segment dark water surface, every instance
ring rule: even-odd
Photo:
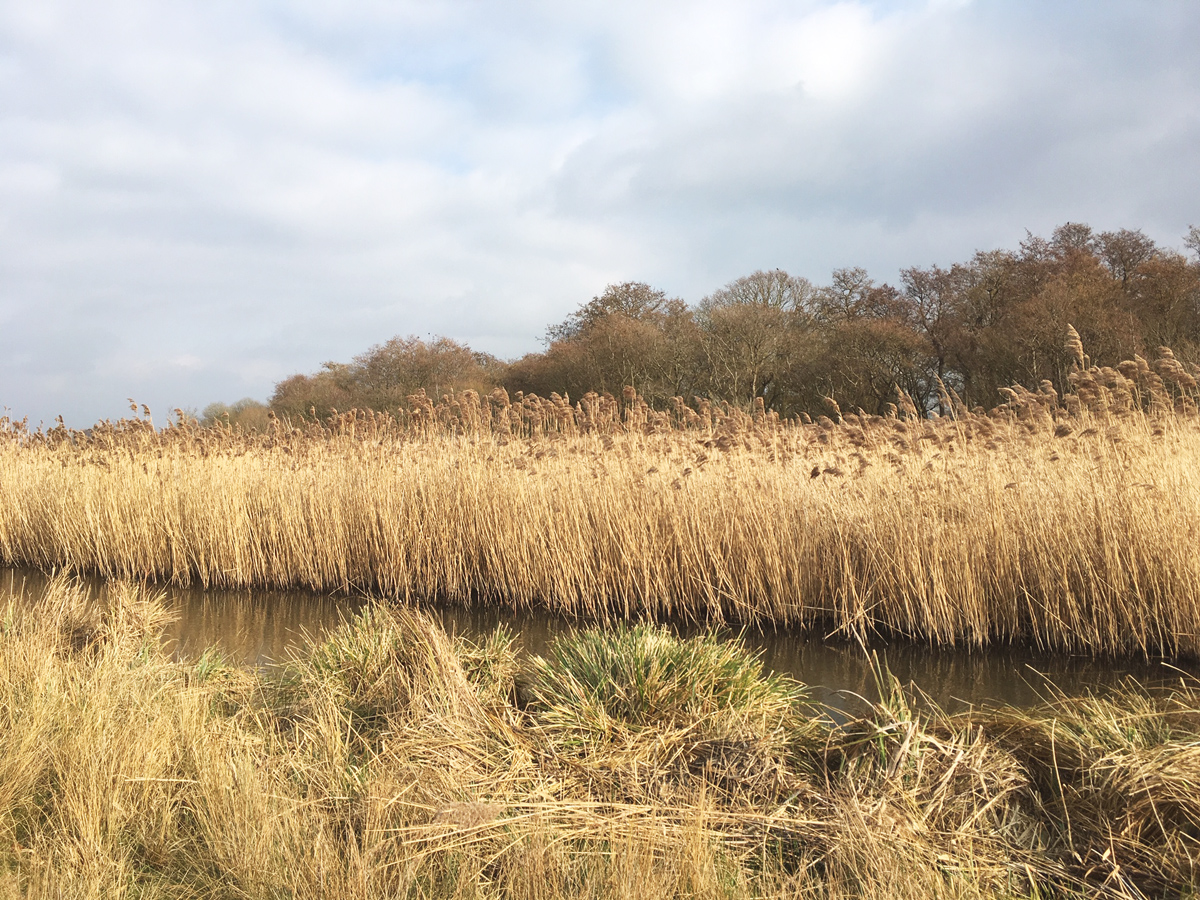
[[[1103,692],[1131,677],[1147,687],[1166,686],[1200,673],[1195,664],[1182,665],[1163,660],[1095,658],[1000,647],[978,650],[932,648],[924,643],[880,641],[870,647],[904,685],[911,683],[949,712],[992,701],[1032,707],[1056,688],[1066,693]],[[164,646],[179,659],[194,659],[210,647],[245,665],[263,666],[281,663],[367,604],[367,598],[278,591],[215,591],[167,586],[158,588],[174,618],[163,631]],[[741,638],[760,653],[768,669],[790,675],[809,686],[815,699],[838,709],[854,706],[853,695],[875,699],[875,679],[868,654],[857,644],[791,631],[744,631]],[[577,621],[544,613],[493,608],[431,607],[449,632],[477,638],[503,625],[514,633],[526,653],[541,654],[554,637],[582,624]],[[30,603],[40,596],[49,580],[43,573],[0,568],[0,605],[12,599]],[[100,580],[84,580],[87,591],[99,599],[107,589]]]

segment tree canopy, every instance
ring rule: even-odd
[[[971,405],[990,407],[1001,401],[1001,388],[1046,383],[1063,392],[1074,360],[1063,344],[1069,326],[1074,326],[1091,361],[1104,366],[1169,345],[1184,366],[1200,364],[1200,228],[1192,227],[1182,242],[1190,254],[1159,246],[1138,229],[1097,232],[1083,223],[1066,223],[1046,238],[1029,234],[1016,250],[988,250],[949,266],[904,268],[896,285],[876,282],[865,269],[850,266],[833,272],[828,283],[819,286],[779,269],[763,270],[732,280],[692,306],[642,281],[613,284],[547,329],[545,350],[505,363],[446,338],[395,337],[344,363],[327,362],[316,374],[293,376],[277,384],[270,406],[277,414],[301,417],[352,408],[394,409],[421,390],[431,397],[465,389],[579,396],[589,391],[619,394],[628,385],[653,404],[665,404],[675,397],[702,397],[748,407],[758,402],[783,414],[824,412],[826,397],[835,397],[843,408],[883,412],[901,389],[928,412],[939,408],[944,384]]]

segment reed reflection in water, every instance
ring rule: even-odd
[[[365,604],[365,599],[343,596],[336,597],[304,592],[266,591],[205,591],[200,588],[156,587],[172,617],[163,631],[163,647],[177,659],[194,661],[207,649],[217,649],[233,662],[250,666],[268,666],[285,661],[289,653],[299,652],[345,618],[354,614]],[[0,569],[0,603],[15,596],[31,602],[41,595],[50,577],[37,571]],[[90,596],[98,600],[104,599],[107,585],[99,579],[83,579],[82,583]]]
[[[1149,687],[1176,684],[1181,676],[1200,674],[1200,668],[1158,660],[1097,658],[1041,653],[1004,646],[978,650],[933,648],[921,643],[880,641],[870,648],[903,685],[912,684],[948,712],[989,702],[1031,707],[1057,689],[1069,694],[1105,690],[1130,677]],[[283,662],[369,602],[365,597],[278,591],[214,591],[166,586],[158,588],[172,617],[163,634],[164,647],[178,659],[193,660],[212,647],[242,665],[267,666]],[[857,644],[815,634],[747,629],[741,635],[748,645],[761,652],[766,669],[789,674],[810,687],[814,699],[836,709],[853,710],[857,699],[877,700],[876,678],[867,652]],[[582,624],[574,620],[537,611],[489,607],[431,607],[449,632],[474,639],[502,625],[513,633],[524,653],[543,654],[555,636]],[[32,603],[45,588],[50,576],[25,570],[4,569],[0,571],[0,604],[14,598]],[[107,588],[101,580],[83,581],[90,595],[101,600]],[[695,633],[696,627],[676,626],[681,633]]]

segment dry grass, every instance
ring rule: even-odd
[[[759,674],[754,659],[736,645],[632,629],[611,640],[594,631],[563,638],[546,659],[520,666],[502,635],[478,647],[455,643],[419,612],[377,609],[363,613],[283,671],[242,671],[209,659],[186,665],[162,657],[154,633],[162,609],[139,589],[117,585],[106,607],[91,606],[72,583],[60,578],[37,605],[10,606],[0,635],[0,896],[50,897],[405,898],[753,898],[1104,896],[1128,898],[1195,891],[1200,694],[1186,685],[1172,698],[1131,692],[1116,704],[1066,697],[1035,713],[916,714],[896,686],[866,717],[836,728],[808,706],[801,686]],[[623,665],[617,686],[649,685],[662,704],[646,708],[613,690],[600,706],[575,703],[596,658]],[[696,702],[677,702],[692,682],[706,685]]]
[[[280,586],[365,591],[388,597],[541,607],[591,616],[673,616],[706,621],[761,621],[866,636],[877,630],[944,644],[1011,642],[1089,652],[1197,654],[1200,644],[1200,423],[1195,414],[1195,382],[1165,353],[1153,366],[1137,359],[1118,370],[1078,370],[1071,396],[1014,389],[1006,405],[986,415],[957,408],[956,416],[924,421],[902,407],[891,417],[848,416],[807,424],[702,404],[656,414],[633,395],[620,402],[590,395],[572,407],[565,399],[451,397],[436,406],[419,395],[401,418],[351,412],[322,425],[274,425],[266,435],[176,426],[156,431],[145,419],[102,424],[87,434],[57,428],[42,434],[0,421],[0,564],[223,587]]]

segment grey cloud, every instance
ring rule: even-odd
[[[758,236],[762,220],[780,235],[767,244],[782,251],[809,220],[822,219],[830,261],[876,221],[897,235],[918,223],[949,233],[949,222],[971,223],[962,233],[971,242],[1000,230],[1011,234],[1082,215],[1098,218],[1097,224],[1147,226],[1169,243],[1183,226],[1184,204],[1196,196],[1196,114],[1200,107],[1200,60],[1183,50],[1188,33],[1200,39],[1197,11],[1174,4],[1174,14],[1139,18],[1121,5],[1094,6],[1095,16],[1029,14],[1028,8],[1006,18],[998,3],[956,11],[953,22],[900,23],[870,88],[850,101],[831,107],[797,89],[753,94],[664,117],[634,147],[600,134],[564,170],[558,196],[565,209],[577,214],[591,206],[616,215],[702,230],[717,229],[738,243],[731,219]],[[859,259],[888,276],[901,264],[907,241],[881,252],[886,240],[863,248]],[[1173,55],[1151,38],[1169,30]],[[1119,65],[1106,62],[1120,37]],[[959,239],[949,252],[970,252]],[[1138,222],[1120,218],[1141,213]]]

